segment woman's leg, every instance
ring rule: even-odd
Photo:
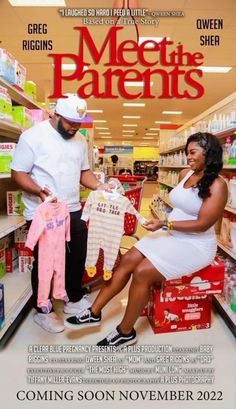
[[[144,256],[133,246],[126,254],[122,256],[121,261],[119,265],[115,271],[112,279],[107,282],[105,282],[99,293],[96,298],[91,307],[93,314],[99,315],[103,307],[117,294],[123,289],[129,280],[131,274],[144,259]]]
[[[119,326],[119,330],[124,334],[129,334],[132,330],[135,323],[141,312],[147,303],[149,298],[150,293],[150,289],[153,284],[161,284],[163,277],[154,267],[149,260],[145,258],[136,268],[134,271],[132,281],[129,289],[128,302],[124,316]]]

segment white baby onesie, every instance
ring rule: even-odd
[[[104,279],[108,280],[112,277],[112,272],[119,250],[121,238],[124,232],[124,217],[126,212],[135,215],[140,223],[144,223],[145,219],[132,205],[127,197],[117,194],[118,193],[113,194],[108,192],[98,191],[94,191],[89,194],[84,207],[81,219],[85,221],[89,221],[87,253],[86,263],[85,264],[88,275],[92,278],[96,273],[96,268],[95,266],[97,262],[100,248],[104,250]]]

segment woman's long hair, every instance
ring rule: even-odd
[[[210,187],[215,179],[218,177],[219,173],[222,169],[223,165],[222,152],[222,148],[220,144],[218,139],[213,135],[209,133],[203,133],[199,132],[190,136],[187,141],[185,148],[185,154],[187,155],[188,146],[190,142],[196,142],[203,148],[205,156],[205,168],[203,176],[198,182],[195,186],[199,189],[198,196],[203,199],[210,196]]]

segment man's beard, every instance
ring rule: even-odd
[[[57,130],[63,138],[63,139],[68,140],[74,137],[75,133],[76,135],[77,130],[76,129],[73,133],[69,133],[64,127],[62,123],[61,118],[60,118],[57,124]]]

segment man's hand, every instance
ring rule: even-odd
[[[52,193],[47,185],[44,185],[42,189],[40,191],[39,196],[42,201],[42,202],[47,201],[52,202],[56,202],[57,200],[57,198],[56,197],[52,195]]]
[[[154,231],[158,230],[163,227],[163,222],[159,220],[155,219],[150,219],[152,220],[147,221],[141,225],[146,229],[146,230],[154,232]]]
[[[101,190],[110,191],[115,188],[115,184],[114,186],[112,183],[102,183],[98,184],[96,191],[97,190]]]

